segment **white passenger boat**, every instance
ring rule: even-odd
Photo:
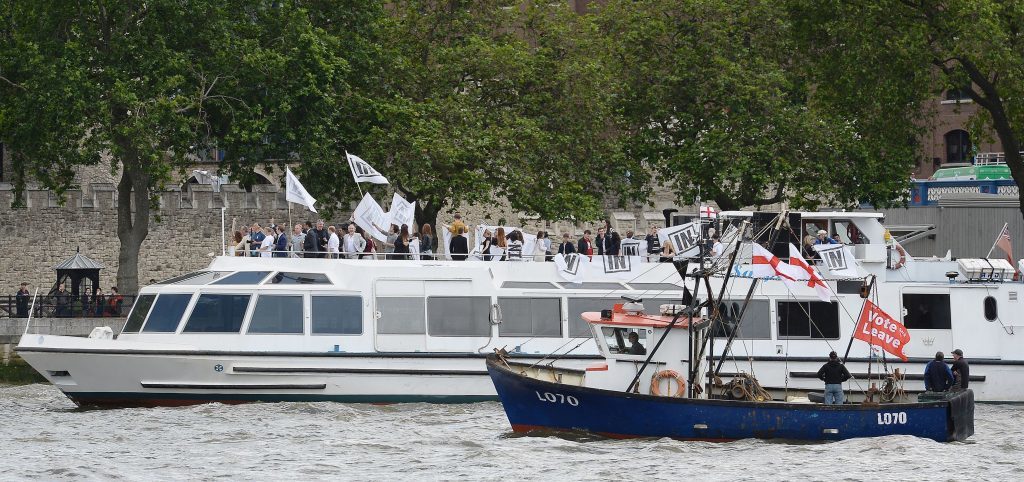
[[[473,401],[497,398],[484,367],[485,354],[502,347],[524,361],[585,370],[599,355],[580,313],[601,310],[625,295],[641,299],[651,313],[664,303],[679,303],[685,293],[673,263],[628,263],[628,273],[588,275],[581,284],[567,281],[564,272],[549,262],[277,259],[220,257],[206,270],[143,288],[123,331],[111,339],[26,334],[16,350],[25,360],[79,404],[160,405],[224,401],[334,400],[358,402]],[[1024,402],[1024,356],[1021,283],[1012,281],[1004,260],[918,259],[888,241],[879,213],[791,213],[792,239],[783,239],[772,248],[785,248],[801,234],[824,229],[848,246],[855,257],[856,279],[835,279],[823,265],[821,269],[833,298],[823,303],[810,287],[787,288],[781,281],[758,282],[738,330],[732,329],[749,287],[749,245],[734,266],[724,294],[725,328],[721,329],[710,356],[728,360],[720,374],[751,373],[778,398],[823,389],[815,374],[832,349],[844,355],[863,302],[859,295],[864,278],[874,275],[879,307],[904,322],[912,337],[905,349],[908,360],[883,360],[905,373],[904,388],[909,393],[923,391],[922,370],[937,352],[961,348],[972,367],[969,385],[979,401]],[[849,350],[850,389],[867,388],[869,360],[882,361],[882,354],[858,343]],[[755,228],[772,220],[757,213],[723,212],[718,222],[722,233],[743,221],[752,221]],[[723,358],[724,338],[734,330],[738,337]],[[712,278],[712,290],[721,290],[724,272]]]
[[[497,400],[483,363],[486,354],[502,346],[526,363],[551,363],[550,353],[558,355],[557,366],[581,368],[599,358],[588,328],[577,315],[603,306],[622,292],[655,299],[681,298],[682,287],[664,279],[679,279],[671,264],[651,264],[645,275],[627,284],[613,280],[597,280],[575,285],[559,280],[551,262],[352,260],[219,257],[206,270],[172,279],[142,289],[122,331],[113,339],[25,334],[16,350],[32,366],[78,404],[124,406],[147,405],[181,405],[218,401],[230,403],[251,401],[458,402]]]

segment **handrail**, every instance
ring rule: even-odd
[[[133,305],[137,295],[120,295],[121,301],[112,306],[109,302],[109,297],[104,296],[104,302],[98,306],[92,296],[74,296],[69,292],[62,301],[58,295],[40,295],[38,287],[33,297],[27,314],[28,318],[50,317],[57,318],[80,318],[121,317],[125,316],[125,308]],[[12,295],[0,295],[0,318],[19,318],[17,311],[17,297]]]

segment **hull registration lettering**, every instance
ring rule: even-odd
[[[559,404],[567,404],[574,407],[579,405],[578,399],[572,395],[567,396],[563,394],[555,393],[534,391],[538,399],[543,402]]]
[[[895,413],[877,413],[877,425],[907,424],[907,416],[906,412],[899,412]]]

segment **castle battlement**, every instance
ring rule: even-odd
[[[265,211],[288,210],[284,191],[273,185],[256,185],[250,193],[240,186],[235,184],[221,185],[219,191],[215,193],[211,185],[190,184],[184,189],[178,186],[171,186],[155,194],[159,199],[158,207],[154,213],[163,215],[179,211],[220,210],[221,208]],[[118,202],[116,185],[110,183],[91,183],[84,189],[73,189],[66,191],[62,205],[58,196],[53,191],[36,187],[27,188],[24,193],[25,206],[13,210],[23,212],[34,212],[54,210],[66,212],[74,211],[93,212],[116,211]],[[14,199],[14,186],[9,183],[0,183],[0,209],[9,209]]]

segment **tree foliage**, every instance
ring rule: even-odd
[[[0,130],[14,155],[15,167],[60,194],[74,185],[74,166],[106,164],[115,172],[119,171],[117,232],[120,242],[118,283],[124,293],[136,291],[138,250],[148,234],[153,194],[207,147],[229,148],[238,160],[230,165],[236,176],[244,178],[258,160],[299,156],[312,162],[331,156],[345,131],[336,112],[361,103],[352,95],[348,77],[354,72],[344,55],[360,56],[359,44],[345,44],[343,37],[323,34],[327,17],[341,24],[334,29],[362,32],[374,26],[358,15],[336,13],[368,8],[354,2],[155,0],[142,2],[3,0],[0,45],[0,87],[4,100],[0,106]]]
[[[628,178],[628,166],[618,161],[614,137],[606,135],[609,122],[607,94],[602,91],[603,70],[572,43],[587,21],[572,14],[566,5],[512,1],[504,0],[435,2],[427,0],[402,0],[389,4],[390,17],[384,35],[388,40],[390,57],[375,95],[380,121],[353,149],[390,179],[392,187],[417,204],[417,221],[434,223],[440,209],[456,209],[465,203],[492,204],[502,196],[516,209],[548,218],[598,218],[604,193],[638,191],[644,186]],[[347,183],[347,171],[326,165],[315,177],[339,186]],[[336,190],[337,198],[352,198],[350,188]]]
[[[883,204],[896,196],[906,185],[905,178],[891,174],[909,170],[912,160],[895,151],[884,157],[872,146],[870,135],[856,117],[844,116],[813,102],[814,87],[804,79],[790,34],[788,16],[775,2],[732,2],[718,0],[610,2],[599,14],[598,20],[614,74],[625,156],[643,160],[659,182],[671,188],[680,202],[689,203],[698,195],[716,201],[724,210],[788,200],[798,207],[813,208],[820,204],[851,205],[865,200]]]
[[[948,89],[963,89],[980,108],[972,123],[973,137],[978,138],[986,131],[993,130],[1002,145],[1011,174],[1019,186],[1024,182],[1024,163],[1019,155],[1024,124],[1024,2],[1001,0],[882,0],[870,2],[852,2],[840,0],[787,0],[787,4],[794,23],[794,35],[805,55],[809,75],[818,86],[818,96],[833,109],[856,116],[870,128],[864,131],[879,134],[877,141],[883,148],[897,152],[908,146],[907,136],[922,125],[921,116],[929,114],[922,103]],[[1024,194],[1022,190],[1021,209],[1024,214]]]

